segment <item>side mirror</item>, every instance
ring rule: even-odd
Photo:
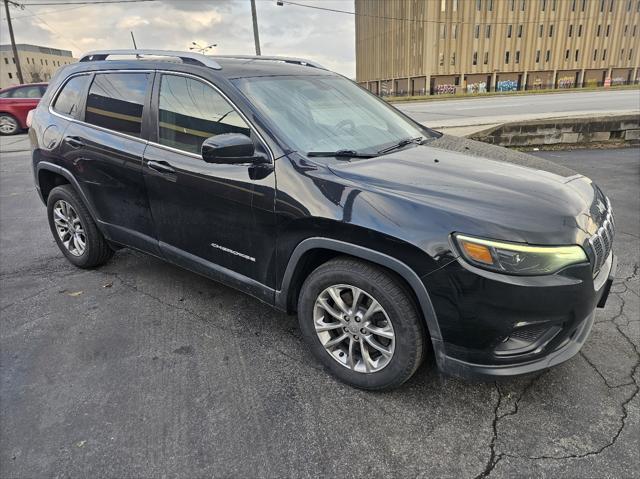
[[[248,136],[238,133],[229,133],[214,136],[207,139],[203,142],[201,149],[201,154],[204,161],[208,163],[228,164],[241,163],[246,163],[252,161],[255,152],[253,142]]]

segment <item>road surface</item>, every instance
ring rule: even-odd
[[[434,101],[412,102],[398,102],[393,105],[412,117],[417,121],[435,127],[442,126],[457,127],[482,123],[511,121],[519,119],[547,118],[553,116],[572,116],[591,113],[640,112],[640,90],[594,91],[529,95],[510,95]]]
[[[606,309],[597,311],[596,324],[581,354],[549,371],[493,383],[474,383],[438,376],[431,358],[404,387],[389,393],[370,393],[346,386],[324,372],[302,341],[295,318],[272,310],[253,298],[151,257],[124,248],[105,267],[84,271],[69,264],[58,250],[47,225],[45,209],[35,193],[28,151],[0,153],[0,478],[83,477],[376,477],[445,478],[582,477],[638,477],[639,428],[638,357],[638,187],[640,168],[636,149],[543,153],[539,154],[594,177],[611,197],[617,216],[616,250],[621,262]]]

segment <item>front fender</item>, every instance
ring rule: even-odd
[[[278,308],[286,310],[290,292],[294,287],[293,280],[298,266],[304,255],[313,250],[326,250],[356,257],[384,267],[393,271],[405,280],[415,295],[429,331],[432,340],[440,340],[441,336],[437,318],[429,295],[421,279],[412,268],[398,259],[385,253],[362,246],[334,239],[322,237],[313,237],[301,241],[295,248],[290,257],[284,272],[280,289],[275,294],[275,303]]]

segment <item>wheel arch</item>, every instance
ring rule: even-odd
[[[99,218],[96,214],[94,207],[85,194],[78,181],[68,169],[46,161],[40,161],[36,167],[36,171],[37,189],[42,200],[46,205],[48,195],[52,189],[63,184],[70,184],[79,195],[99,229],[100,223]]]
[[[434,308],[426,288],[419,277],[407,264],[387,254],[358,245],[334,239],[321,237],[313,237],[301,241],[294,250],[287,264],[283,277],[281,287],[275,294],[275,303],[278,308],[290,312],[295,311],[297,298],[304,280],[313,269],[334,257],[346,255],[384,267],[398,275],[413,294],[432,339],[442,339]]]
[[[52,189],[58,186],[66,184],[70,184],[69,180],[64,176],[58,172],[55,172],[49,169],[41,169],[38,173],[38,185],[41,197],[45,203]]]

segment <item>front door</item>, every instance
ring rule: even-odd
[[[256,154],[270,159],[266,149],[245,120],[217,89],[208,83],[192,77],[178,74],[164,73],[159,75],[154,86],[153,117],[157,120],[155,141],[150,143],[144,154],[144,176],[160,248],[167,259],[190,269],[227,282],[262,297],[264,292],[250,288],[270,283],[268,276],[270,259],[265,257],[266,251],[273,251],[273,245],[266,249],[261,243],[265,237],[261,229],[269,229],[273,218],[273,204],[275,181],[271,162],[265,167],[249,162],[241,164],[216,164],[204,162],[201,156],[201,144],[209,137],[226,133],[242,133],[254,139]]]

